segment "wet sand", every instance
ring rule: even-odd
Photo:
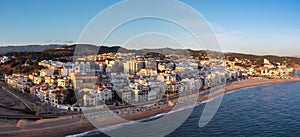
[[[88,120],[81,120],[68,117],[61,117],[63,118],[51,119],[47,119],[35,121],[31,121],[23,120],[18,121],[14,120],[13,123],[9,120],[0,120],[0,136],[28,136],[35,137],[33,136],[39,137],[41,136],[58,137],[77,134],[96,129]],[[230,83],[225,89],[226,90],[221,90],[217,91],[210,95],[208,95],[198,98],[198,102],[207,100],[224,93],[243,88],[263,85],[280,83],[289,82],[300,82],[300,78],[286,79],[260,79],[254,78],[256,79],[249,79]],[[164,108],[156,109],[143,112],[139,112],[132,114],[125,115],[121,115],[123,119],[132,120],[136,120],[150,117],[162,113],[168,112],[175,108],[171,107],[166,107]],[[111,116],[101,118],[101,127],[114,125],[126,122],[126,120],[118,120]],[[191,101],[184,104],[178,105],[175,107],[178,108],[195,102]]]

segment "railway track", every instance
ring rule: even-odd
[[[16,95],[4,87],[1,88],[13,96],[21,101],[31,112],[35,112],[35,110],[28,104],[27,103],[26,101],[25,101],[20,97]]]
[[[56,118],[60,116],[37,116],[31,115],[33,116],[29,115],[0,115],[0,119],[23,119],[36,120],[50,118]]]

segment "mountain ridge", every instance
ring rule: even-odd
[[[63,46],[67,46],[65,45],[54,44],[50,44],[48,45],[32,45],[16,46],[0,46],[0,54],[5,54],[11,52],[41,52],[46,50],[51,49],[59,48]]]
[[[121,46],[108,46],[104,45],[102,46],[98,46],[90,44],[73,44],[69,45],[65,44],[56,44],[42,45],[34,44],[36,45],[32,45],[12,46],[0,46],[0,55],[3,55],[12,52],[36,52],[55,51],[59,51],[55,49],[64,48],[76,48],[79,46],[85,46],[89,47],[84,49],[89,49],[87,48],[95,49],[99,49],[99,52],[109,52],[112,48],[114,53],[115,52],[119,52],[123,53],[134,52],[140,54],[146,53],[148,52],[165,53],[163,54],[179,53],[185,51],[205,51],[207,50],[202,50],[182,49],[175,49],[168,47],[152,49],[148,48],[138,49],[139,50],[133,49],[127,49]],[[270,56],[283,57],[287,57],[300,58],[300,56],[290,56],[270,55],[259,55],[248,53],[228,52],[224,52],[224,54],[238,54],[254,56]]]

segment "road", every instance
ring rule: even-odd
[[[4,90],[19,100],[23,102],[22,103],[32,112],[34,112],[36,111],[32,108],[34,107],[32,107],[28,104],[27,103],[26,101],[25,101],[20,97],[10,91],[4,87],[1,88]]]

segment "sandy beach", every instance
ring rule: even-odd
[[[70,135],[77,134],[96,129],[88,120],[84,120],[68,117],[70,116],[67,116],[54,119],[44,119],[35,121],[23,120],[12,120],[0,119],[0,136],[21,136],[25,137],[28,136],[35,137],[45,136],[54,137],[58,137]],[[218,91],[209,96],[208,95],[198,98],[198,102],[204,101],[224,93],[224,92],[228,92],[248,87],[259,86],[263,85],[280,83],[287,82],[300,82],[300,78],[296,78],[289,79],[266,79],[252,78],[245,80],[233,82],[228,85],[225,89],[225,91]],[[138,112],[133,114],[123,115],[122,114],[122,118],[129,120],[136,120],[150,117],[161,113],[168,112],[174,108],[172,107],[165,107],[158,109],[151,110],[144,112]],[[107,116],[102,118],[106,120],[100,126],[109,126],[122,123],[125,121],[119,121],[114,119],[114,117]],[[179,106],[182,106],[186,105],[192,102],[188,102],[186,103]]]

